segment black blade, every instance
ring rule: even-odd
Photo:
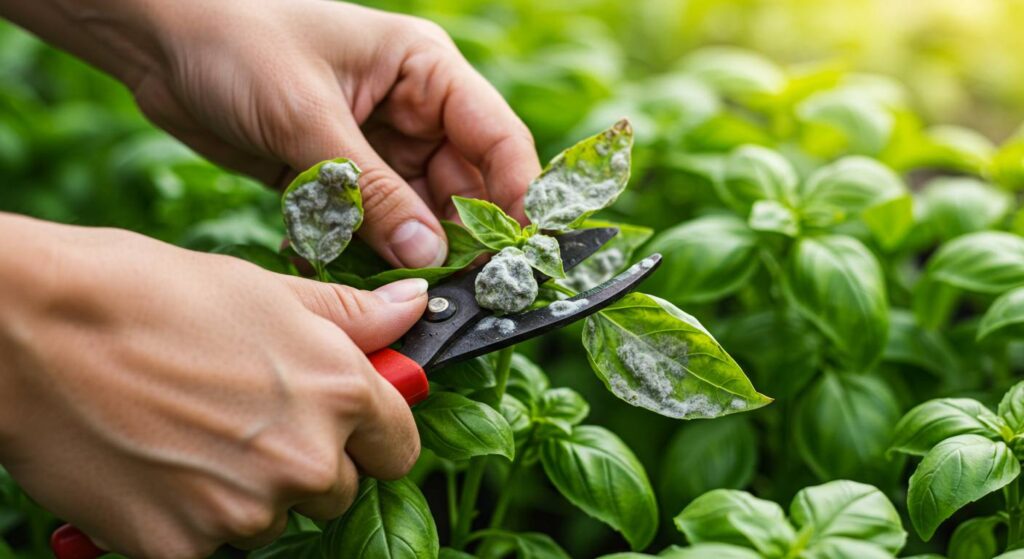
[[[617,276],[592,289],[565,300],[556,302],[546,307],[504,317],[489,316],[478,322],[449,346],[431,362],[431,367],[439,367],[500,349],[572,323],[594,313],[620,299],[632,290],[657,268],[661,260],[660,254],[652,254]]]
[[[427,291],[430,299],[441,298],[449,302],[449,308],[443,315],[433,314],[428,311],[409,331],[403,338],[401,352],[422,365],[432,365],[441,351],[446,346],[466,328],[491,313],[477,305],[475,298],[475,281],[480,269],[475,269],[449,281],[444,282]],[[605,227],[580,230],[562,234],[557,237],[565,271],[571,269],[600,249],[606,242],[618,233],[618,227]],[[535,272],[538,284],[550,278],[545,275]]]

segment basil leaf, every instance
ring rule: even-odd
[[[949,379],[960,370],[959,359],[947,339],[939,332],[922,328],[918,325],[913,314],[903,309],[891,309],[888,337],[882,356],[883,361],[914,366],[924,370],[940,378]]]
[[[976,400],[964,398],[943,398],[929,401],[921,404],[910,410],[895,426],[895,437],[889,450],[914,455],[924,456],[936,445],[946,439],[963,434],[974,434],[996,439],[1000,438],[1000,432],[996,427],[1000,422],[999,418],[986,407]]]
[[[929,233],[944,241],[966,234],[985,230],[993,227],[1008,215],[1013,206],[1012,199],[1009,194],[977,179],[962,177],[952,178],[946,177],[930,181],[923,189],[920,198],[922,209],[920,221]]]
[[[444,265],[439,267],[417,268],[400,268],[381,271],[364,278],[361,283],[355,286],[364,289],[375,289],[383,285],[408,278],[422,278],[433,284],[465,268],[481,255],[486,254],[490,250],[475,239],[467,229],[457,224],[442,220],[441,224],[445,231],[449,245],[448,257]]]
[[[797,236],[800,230],[798,217],[792,209],[775,200],[758,200],[753,204],[748,220],[748,224],[752,230],[771,233],[776,233],[791,237]]]
[[[691,544],[722,543],[745,547],[756,550],[764,557],[783,557],[796,539],[796,533],[779,505],[773,502],[756,498],[746,492],[726,489],[719,489],[707,493],[696,499],[675,517],[675,524]]]
[[[882,249],[887,250],[892,250],[898,247],[913,227],[914,223],[913,198],[908,195],[889,200],[868,208],[861,215],[861,219]]]
[[[873,254],[854,238],[843,236],[824,236],[799,239],[789,258],[786,293],[793,305],[841,350],[854,368],[865,368],[878,357],[885,345],[888,326],[888,307],[885,284],[880,267]]]
[[[683,60],[682,67],[684,71],[709,85],[718,92],[730,97],[743,99],[756,98],[780,93],[786,85],[786,78],[783,72],[775,63],[758,53],[735,47],[705,47],[692,52]]]
[[[595,212],[611,205],[625,188],[630,175],[630,165],[633,131],[628,121],[623,119],[605,131],[581,141],[553,158],[538,177],[530,183],[525,199],[525,211],[531,222],[541,229],[561,231],[577,228],[584,220]]]
[[[476,390],[495,386],[497,382],[495,370],[491,359],[484,356],[452,364],[431,372],[430,380],[448,387]]]
[[[790,514],[793,522],[798,530],[811,532],[808,547],[813,548],[828,540],[843,538],[872,544],[894,554],[901,550],[906,541],[907,533],[903,530],[899,514],[887,497],[877,489],[869,485],[845,480],[839,480],[801,490],[791,503]]]
[[[684,426],[672,437],[661,460],[658,495],[665,510],[676,510],[708,491],[716,489],[740,489],[747,486],[753,478],[758,462],[757,440],[753,427],[744,416],[731,416],[714,421],[694,422]]]
[[[938,526],[963,506],[999,489],[1013,481],[1020,473],[1020,464],[1003,442],[995,442],[979,435],[965,434],[946,439],[928,452],[910,479],[907,504],[911,520],[919,535],[926,541],[930,540]]]
[[[794,440],[799,455],[812,471],[821,479],[849,478],[854,479],[872,479],[885,469],[885,452],[891,439],[893,426],[899,418],[899,407],[889,386],[877,378],[855,374],[838,374],[827,372],[800,397],[795,410]]]
[[[506,391],[528,406],[533,404],[548,388],[550,383],[545,373],[534,363],[520,353],[514,353],[512,357]]]
[[[722,345],[731,348],[731,354],[743,365],[753,370],[753,376],[761,389],[779,399],[785,399],[800,394],[806,386],[821,370],[823,339],[814,327],[792,310],[784,309],[779,311],[771,310],[741,315],[727,322],[720,338]]]
[[[865,542],[847,538],[830,538],[819,543],[802,552],[801,559],[895,559],[895,555],[878,546]]]
[[[321,551],[322,537],[320,532],[305,532],[300,534],[287,535],[267,546],[259,549],[248,555],[249,559],[322,559]],[[4,555],[0,551],[0,559]]]
[[[439,559],[477,559],[473,555],[447,547],[440,548]]]
[[[512,429],[501,414],[489,406],[452,392],[435,392],[414,408],[414,415],[423,446],[430,449],[439,456],[452,460],[462,460],[477,456],[496,454],[512,459],[515,452]]]
[[[1015,287],[1024,285],[1024,238],[1010,233],[991,231],[986,231],[960,236],[942,245],[929,260],[926,269],[927,278],[954,287],[968,291],[989,294],[999,294]]]
[[[982,318],[978,326],[977,338],[979,341],[995,334],[1001,334],[1005,336],[1018,337],[1024,330],[1024,288],[1015,288],[999,296],[991,305]]]
[[[797,108],[798,117],[805,123],[823,126],[840,132],[845,138],[848,149],[854,153],[871,155],[879,153],[889,142],[894,124],[893,115],[881,104],[875,100],[852,91],[838,91],[821,92],[811,96],[799,104]]]
[[[997,410],[999,415],[1006,423],[1014,434],[1019,434],[1024,433],[1024,382],[1019,382],[1006,392],[999,405]]]
[[[570,556],[548,535],[541,533],[520,533],[515,535],[514,540],[518,559],[570,559]]]
[[[522,311],[531,305],[536,298],[539,290],[531,265],[522,251],[514,247],[506,247],[491,258],[478,274],[474,282],[476,302],[482,307],[501,313],[510,313]]]
[[[574,429],[571,436],[544,440],[540,452],[544,472],[562,495],[589,515],[602,521],[621,533],[635,550],[646,547],[654,537],[658,522],[657,504],[646,472],[631,450],[613,433],[599,426],[579,426]]]
[[[780,154],[770,149],[754,145],[744,145],[731,152],[726,161],[722,180],[716,183],[716,190],[723,202],[745,215],[750,211],[752,205],[759,200],[774,200],[790,206],[794,202],[798,180],[797,175],[790,162]]]
[[[733,545],[714,543],[703,543],[687,547],[670,546],[656,556],[638,553],[632,553],[628,552],[602,556],[598,559],[648,559],[652,558],[669,559],[762,559],[761,555],[750,549]]]
[[[758,393],[740,368],[696,319],[663,300],[646,294],[631,293],[616,303],[587,318],[583,335],[583,342],[591,366],[612,393],[632,405],[644,408],[669,417],[682,418],[711,417],[755,409],[770,403],[771,399]]]
[[[438,535],[434,521],[426,501],[418,487],[407,478],[388,482],[365,477],[361,482],[359,495],[344,516],[330,523],[324,532],[322,550],[325,557],[360,557],[421,559],[437,558],[439,553]]]
[[[357,181],[361,171],[353,162],[344,157],[320,163],[298,175],[287,188],[282,197],[282,210],[291,247],[300,255],[316,265],[325,265],[338,257],[348,244],[354,232],[362,224],[363,212],[361,197]]]
[[[960,524],[953,533],[947,548],[948,556],[955,559],[989,559],[996,556],[998,552],[998,544],[995,533],[996,527],[1005,523],[1004,517],[997,515],[987,517],[973,518]]]
[[[873,159],[860,156],[847,156],[817,170],[801,185],[799,209],[802,216],[810,226],[826,227],[859,217],[867,209],[892,200],[906,197],[909,191],[900,177],[887,166]],[[912,223],[912,214],[907,216]]]
[[[544,392],[534,406],[533,419],[557,419],[562,420],[570,426],[574,426],[580,423],[589,413],[589,405],[581,395],[569,388],[555,388]]]
[[[659,233],[645,249],[645,253],[661,253],[664,257],[658,271],[646,280],[644,286],[653,293],[679,304],[712,302],[734,293],[747,284],[760,265],[756,256],[757,246],[757,237],[743,221],[732,215],[711,215],[686,222]]]
[[[650,238],[654,231],[650,228],[626,224],[588,219],[582,224],[582,228],[613,227],[619,228],[619,233],[607,242],[594,254],[567,272],[567,278],[559,282],[578,292],[585,291],[602,283],[625,269],[630,263],[633,253]]]
[[[509,246],[516,246],[522,233],[519,223],[508,215],[498,206],[488,201],[458,196],[453,196],[452,200],[462,222],[473,237],[485,246],[497,251]]]
[[[999,555],[992,559],[1024,559],[1024,549],[1016,549]]]
[[[552,278],[561,279],[566,277],[564,270],[558,242],[554,237],[539,234],[531,237],[527,240],[522,249],[527,260],[533,268]]]
[[[503,395],[499,411],[506,420],[512,430],[513,434],[517,437],[527,431],[531,425],[531,414],[529,408],[523,403],[512,395],[506,393]]]

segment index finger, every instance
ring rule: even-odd
[[[521,222],[527,221],[522,204],[529,182],[538,175],[541,169],[532,135],[528,129],[494,87],[466,62],[462,70],[452,77],[451,90],[446,98],[443,114],[443,124],[449,140],[468,161],[480,169],[491,199]]]

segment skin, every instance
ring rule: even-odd
[[[410,279],[369,292],[273,274],[231,257],[188,251],[124,231],[66,226],[0,213],[0,461],[32,497],[61,518],[77,525],[103,547],[132,557],[188,559],[206,556],[224,542],[254,548],[281,534],[290,508],[320,520],[339,516],[355,498],[360,472],[388,480],[405,475],[418,456],[419,443],[411,412],[400,395],[375,372],[363,354],[397,340],[424,312],[426,284]],[[452,217],[451,194],[493,199],[522,221],[524,188],[540,170],[529,133],[493,88],[469,66],[438,26],[416,19],[323,0],[0,0],[0,14],[114,75],[133,91],[143,113],[209,159],[281,187],[298,171],[324,159],[345,156],[358,162],[366,215],[360,234],[394,265],[417,267],[441,263],[447,250],[437,216]]]

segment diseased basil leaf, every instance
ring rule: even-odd
[[[819,380],[802,394],[794,413],[794,439],[798,453],[811,470],[822,480],[842,478],[873,481],[886,469],[885,452],[891,439],[893,426],[899,418],[899,407],[888,385],[876,378],[858,374],[838,374],[826,372]]]
[[[811,226],[825,227],[858,217],[867,209],[907,195],[908,189],[899,176],[887,166],[873,159],[860,156],[847,156],[818,169],[801,185],[799,209],[804,220]],[[912,214],[905,217],[912,223]]]
[[[452,460],[462,460],[477,456],[496,454],[512,460],[515,451],[512,429],[501,414],[489,406],[452,392],[435,392],[413,409],[423,446],[433,451],[439,456]]]
[[[780,234],[791,237],[797,236],[800,232],[799,219],[793,210],[779,202],[774,200],[759,200],[753,203],[748,221],[750,228],[756,231]]]
[[[875,487],[851,481],[839,480],[801,490],[794,499],[790,508],[790,514],[795,527],[801,531],[809,531],[808,549],[813,550],[836,538],[860,541],[864,544],[871,544],[895,555],[906,543],[907,533],[903,530],[899,514],[887,497]]]
[[[1020,464],[1006,445],[978,435],[966,434],[946,439],[928,452],[910,479],[907,504],[911,520],[918,534],[926,541],[930,540],[938,526],[963,506],[999,489],[1013,481],[1020,473]]]
[[[724,202],[745,216],[757,200],[774,200],[790,206],[795,202],[798,177],[790,162],[780,154],[770,149],[754,145],[744,145],[731,152],[726,162],[722,180],[716,183],[717,192]]]
[[[1016,287],[1024,286],[1024,238],[1011,233],[992,231],[986,231],[960,236],[942,245],[930,259],[926,268],[927,279],[968,291],[989,294],[999,294]]]
[[[658,494],[664,510],[677,510],[706,492],[715,489],[742,489],[750,483],[758,463],[758,450],[755,432],[749,421],[744,416],[731,416],[713,421],[694,422],[683,426],[669,442],[661,460]]]
[[[610,128],[567,149],[552,159],[538,177],[531,182],[525,198],[525,211],[531,222],[544,230],[564,231],[578,227],[590,215],[612,204],[625,188],[629,178],[633,130],[627,120],[621,120]]]
[[[254,551],[248,555],[249,559],[322,559],[321,551],[322,537],[320,532],[305,532],[297,534],[287,535],[267,546]],[[4,557],[0,551],[0,558]]]
[[[947,554],[952,559],[989,559],[996,556],[999,548],[995,532],[996,527],[1006,522],[1000,514],[986,517],[972,518],[960,524],[953,533],[947,548]]]
[[[522,251],[514,247],[506,247],[488,261],[478,274],[475,281],[475,294],[477,302],[481,307],[501,313],[510,313],[522,311],[531,305],[537,297],[539,288],[530,263]]]
[[[683,418],[714,417],[758,408],[770,403],[771,399],[757,392],[739,367],[697,320],[665,301],[647,294],[631,293],[618,302],[587,318],[583,335],[583,342],[592,368],[614,394],[632,405],[645,408],[668,417]]]
[[[496,205],[488,201],[458,196],[453,196],[452,200],[462,222],[473,237],[485,246],[497,251],[509,246],[516,246],[522,233],[520,225]]]
[[[985,230],[994,226],[1008,215],[1013,206],[1011,196],[1007,193],[979,180],[965,177],[944,177],[929,182],[924,188],[921,194],[922,215],[920,220],[929,233],[943,242],[961,235]]]
[[[633,253],[650,238],[653,233],[651,228],[619,223],[589,219],[582,224],[582,228],[615,227],[619,229],[619,233],[603,245],[599,250],[567,272],[567,278],[558,282],[578,292],[585,291],[602,283],[622,271],[630,264]]]
[[[1010,390],[1005,393],[998,407],[999,416],[1005,421],[1011,431],[1016,434],[1020,434],[1024,433],[1024,382],[1019,382],[1013,386]]]
[[[657,504],[646,472],[631,450],[613,433],[599,426],[577,426],[571,436],[546,439],[541,447],[541,460],[545,473],[558,490],[571,502],[589,515],[602,521],[621,533],[634,549],[642,549],[648,545],[656,533],[658,521]]]
[[[757,246],[757,237],[743,221],[731,215],[715,215],[703,217],[677,225],[658,234],[645,249],[645,253],[661,253],[664,258],[657,272],[645,281],[644,288],[659,296],[678,304],[711,302],[732,294],[747,284],[758,268],[759,262],[756,256]]]
[[[976,400],[964,398],[943,398],[929,401],[921,404],[912,409],[895,425],[895,435],[890,450],[914,455],[925,456],[937,443],[954,436],[964,434],[974,434],[996,439],[1000,437],[998,426],[1002,421],[986,407]]]
[[[888,306],[884,279],[879,265],[873,254],[858,241],[851,237],[834,235],[799,239],[789,258],[786,292],[787,296],[797,310],[818,327],[845,355],[854,369],[867,367],[878,357],[885,345],[888,327]]]
[[[325,557],[371,557],[385,559],[433,559],[438,557],[439,551],[438,537],[435,523],[425,499],[417,486],[407,478],[388,482],[363,477],[358,497],[344,516],[330,523],[324,532],[322,550]]]
[[[561,279],[566,277],[564,270],[558,242],[555,238],[540,233],[529,238],[522,248],[524,254],[531,266],[551,278]]]
[[[287,188],[282,197],[282,210],[291,247],[300,255],[316,265],[324,266],[339,256],[351,240],[353,233],[362,224],[363,212],[361,197],[357,181],[361,171],[354,163],[344,157],[320,163],[298,175]]]
[[[675,517],[675,524],[691,544],[721,543],[745,547],[756,550],[764,557],[783,557],[797,538],[796,533],[779,505],[773,502],[756,498],[746,492],[719,488],[697,498]]]
[[[977,339],[981,340],[993,335],[998,334],[1008,337],[1020,337],[1024,332],[1024,288],[1015,288],[998,297],[991,305],[982,318],[978,326]]]

